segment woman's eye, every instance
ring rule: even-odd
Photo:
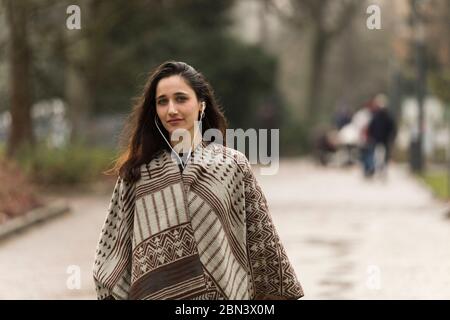
[[[177,99],[175,99],[179,102],[182,102],[186,100],[186,97],[177,97]]]
[[[159,105],[163,105],[167,103],[167,100],[160,100],[156,103]]]

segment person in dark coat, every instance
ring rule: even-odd
[[[384,149],[384,157],[382,162],[379,167],[381,170],[385,168],[389,161],[391,153],[392,145],[395,139],[397,130],[395,121],[391,114],[388,111],[386,102],[383,99],[383,102],[378,102],[377,107],[369,124],[367,132],[368,138],[374,150],[381,145]]]

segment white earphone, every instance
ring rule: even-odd
[[[201,114],[200,119],[203,119],[205,115],[204,112],[206,108],[206,104],[203,100],[202,105]]]

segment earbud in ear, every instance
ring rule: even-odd
[[[205,117],[205,113],[204,112],[206,108],[206,104],[204,101],[200,104],[202,105],[201,111],[200,120],[204,118]]]

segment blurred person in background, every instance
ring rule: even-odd
[[[374,146],[372,142],[368,136],[368,128],[373,116],[375,109],[375,99],[372,98],[364,104],[363,108],[357,111],[353,117],[352,122],[353,126],[357,133],[360,158],[362,164],[364,176],[367,177],[371,177],[375,171],[374,154]]]
[[[314,136],[314,152],[315,158],[319,163],[319,164],[323,166],[327,166],[333,159],[333,157],[336,153],[338,149],[337,131],[334,129],[326,127],[327,128],[322,128],[318,129],[316,134]]]
[[[350,166],[354,164],[354,152],[357,147],[357,131],[352,123],[353,115],[349,107],[346,103],[342,103],[338,108],[334,116],[334,123],[337,131],[336,133],[336,137],[338,152],[341,156],[340,165],[345,166]]]
[[[396,136],[397,130],[396,124],[394,119],[388,110],[388,102],[387,97],[383,94],[378,94],[374,100],[374,105],[373,116],[369,124],[367,132],[368,140],[374,153],[373,158],[374,156],[373,167],[374,173],[386,174],[387,165],[390,159],[391,149]]]
[[[335,126],[337,130],[340,130],[347,125],[352,122],[352,114],[350,110],[347,105],[341,104],[343,105],[338,106],[337,110],[334,116],[334,120]]]

